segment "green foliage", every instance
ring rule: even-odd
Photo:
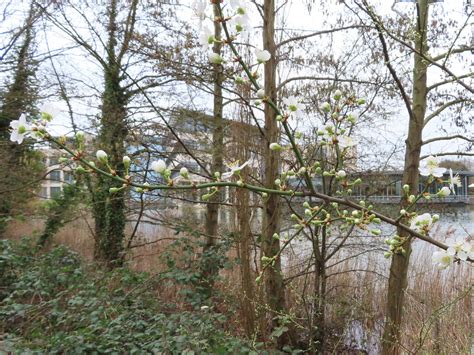
[[[53,197],[53,199],[48,201],[46,207],[48,216],[46,221],[44,230],[39,239],[38,246],[44,246],[50,238],[52,238],[57,232],[67,221],[67,217],[73,212],[72,209],[77,203],[81,201],[81,193],[80,182],[69,185],[65,185],[62,192],[58,195]]]
[[[229,238],[225,238],[206,250],[204,246],[206,242],[202,237],[201,233],[187,226],[181,226],[176,229],[176,234],[182,234],[180,238],[174,241],[165,252],[160,256],[164,259],[167,269],[162,275],[163,278],[171,282],[175,282],[181,286],[180,294],[184,296],[185,301],[190,303],[196,309],[207,303],[210,296],[210,291],[208,285],[213,283],[219,279],[219,270],[224,268],[231,269],[232,265],[226,254],[232,244]],[[213,294],[216,295],[216,289]]]
[[[107,271],[98,270],[96,265],[92,268],[84,265],[78,255],[64,247],[58,247],[47,253],[36,253],[29,240],[15,246],[7,241],[0,241],[0,282],[3,300],[0,304],[0,333],[5,334],[5,345],[15,352],[75,353],[128,353],[132,354],[153,353],[214,353],[218,354],[233,353],[255,353],[252,346],[226,332],[226,316],[212,311],[212,307],[189,311],[176,312],[157,297],[155,290],[161,279],[142,273],[135,273],[123,268]]]

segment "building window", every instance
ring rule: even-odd
[[[53,198],[59,196],[61,192],[61,187],[50,187],[50,194],[51,198]]]
[[[49,178],[53,181],[61,181],[61,174],[60,170],[54,170],[49,173]]]
[[[64,181],[70,183],[72,183],[74,181],[74,177],[72,173],[73,172],[67,171],[65,171],[64,174]]]
[[[48,196],[48,189],[46,187],[42,187],[41,189],[40,196],[42,198],[47,198]]]

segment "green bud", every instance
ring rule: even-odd
[[[366,100],[364,98],[360,98],[357,100],[357,104],[360,105],[362,105],[366,103]]]
[[[274,238],[272,239],[279,240],[280,240],[280,237],[278,233],[274,233],[272,237]]]
[[[404,184],[406,185],[403,185],[403,189],[405,193],[408,193],[410,188],[408,184]]]
[[[384,252],[384,257],[388,259],[389,258],[392,256],[392,253],[388,252]]]
[[[340,100],[342,96],[342,92],[340,90],[336,90],[333,95],[334,100]]]
[[[380,235],[381,234],[381,230],[379,229],[375,229],[371,230],[371,233],[376,236]]]
[[[235,83],[238,84],[244,84],[245,82],[245,80],[241,77],[240,76],[235,78]]]
[[[109,193],[112,194],[116,193],[121,190],[119,189],[121,188],[111,187],[113,188],[109,188]]]
[[[237,184],[239,187],[243,187],[244,186],[244,182],[242,180],[238,180],[237,183]]]
[[[263,199],[266,199],[268,197],[268,193],[264,192],[263,191],[261,195]]]
[[[281,115],[277,115],[276,118],[277,121],[280,122],[284,119],[283,118]]]
[[[303,207],[308,208],[310,208],[310,204],[306,201],[303,203]]]

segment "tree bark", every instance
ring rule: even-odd
[[[263,41],[265,50],[269,51],[271,58],[264,64],[264,92],[273,102],[277,102],[276,77],[276,70],[277,66],[275,36],[275,0],[264,0],[264,6]],[[281,261],[279,256],[272,266],[265,271],[264,280],[267,306],[270,311],[269,327],[271,331],[280,326],[281,322],[278,316],[286,312],[285,290],[281,268]],[[280,154],[269,149],[269,143],[278,142],[279,134],[275,111],[265,102],[264,112],[265,120],[264,130],[265,136],[264,146],[265,186],[272,187],[279,174],[279,166]],[[280,241],[272,236],[279,231],[279,223],[281,210],[278,196],[270,194],[264,204],[262,239],[262,252],[264,256],[271,258],[279,254],[280,248]],[[286,332],[277,339],[280,348],[290,343],[290,333]]]
[[[220,190],[210,198],[206,208],[205,224],[206,238],[206,242],[203,251],[203,266],[204,286],[207,290],[209,298],[212,293],[212,289],[216,276],[219,271],[219,265],[217,265],[209,254],[214,252],[218,232],[219,214],[219,204],[222,200],[222,192]],[[223,148],[224,132],[222,87],[224,79],[223,68],[222,64],[213,64],[213,76],[214,86],[213,93],[214,97],[213,108],[212,141],[211,153],[212,157],[211,170],[212,173],[223,171]],[[214,35],[216,39],[220,39],[222,30],[220,22],[216,21],[214,24]],[[221,54],[222,42],[215,42],[213,48],[213,53]],[[218,17],[219,13],[217,5],[213,5],[214,16]]]
[[[390,271],[387,294],[387,312],[383,337],[382,354],[400,354],[401,331],[403,319],[403,310],[409,265],[412,248],[412,238],[404,231],[400,229],[396,233],[405,240],[403,247],[406,253],[393,255]],[[409,122],[408,136],[406,142],[406,150],[402,183],[410,185],[409,194],[418,194],[420,154],[422,143],[422,135],[424,118],[426,113],[427,91],[427,75],[428,63],[419,55],[415,54],[413,74],[412,116]],[[419,0],[417,6],[417,29],[415,37],[415,47],[418,53],[428,54],[427,41],[428,0]],[[408,203],[407,196],[403,196],[400,207],[404,208]],[[402,223],[409,223],[405,219]]]

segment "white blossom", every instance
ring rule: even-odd
[[[301,114],[305,107],[305,105],[299,102],[297,98],[295,96],[291,96],[287,98],[283,98],[283,102],[287,107],[289,111],[294,113],[298,116],[301,115]]]
[[[426,160],[425,165],[424,167],[420,167],[419,170],[420,171],[420,175],[425,176],[429,176],[431,175],[435,177],[442,177],[444,172],[447,170],[444,168],[439,167],[439,163],[437,158],[433,156],[429,156]]]
[[[235,174],[237,174],[245,167],[250,163],[250,160],[245,161],[242,165],[238,165],[239,162],[237,160],[237,162],[233,164],[229,164],[228,167],[231,169],[227,172],[222,174],[222,179],[227,179],[231,177]]]
[[[456,236],[458,237],[452,237],[447,239],[446,241],[446,245],[448,245],[447,253],[452,256],[456,256],[457,257],[461,260],[466,261],[469,256],[470,258],[471,248],[471,243],[461,236]]]
[[[210,27],[204,27],[199,36],[199,43],[204,49],[208,49],[215,41],[214,33],[208,28]]]
[[[247,30],[250,26],[250,19],[246,13],[245,15],[241,15],[233,17],[229,22],[231,26],[235,28],[237,32],[242,32]]]
[[[428,213],[424,213],[424,214],[416,216],[411,220],[410,229],[411,229],[419,233],[424,234],[430,230],[432,226],[433,222],[433,220],[430,214]]]
[[[263,99],[265,96],[265,91],[263,89],[259,89],[256,93],[257,97],[261,99]]]
[[[10,122],[10,127],[13,129],[10,136],[10,140],[19,144],[23,142],[25,135],[29,132],[30,128],[27,123],[25,114],[21,114],[19,119]]]
[[[345,178],[346,176],[346,172],[343,170],[341,170],[336,173],[336,177],[341,178]]]
[[[271,58],[271,54],[266,50],[261,50],[258,48],[255,49],[255,54],[258,62],[260,63],[264,63],[270,59]]]
[[[167,168],[165,161],[160,159],[160,160],[152,162],[151,167],[152,170],[160,174],[164,174]]]
[[[457,173],[454,177],[453,174],[453,172],[451,168],[449,170],[450,179],[449,177],[449,187],[452,193],[455,194],[455,186],[462,187],[462,184],[459,176]]]
[[[444,251],[437,251],[433,253],[432,259],[433,263],[435,263],[436,267],[440,269],[445,269],[453,264],[454,260],[454,256],[449,254],[447,253],[449,252],[442,250]]]
[[[354,146],[355,144],[354,140],[349,136],[338,136],[337,139],[339,147],[344,148],[346,148]]]

